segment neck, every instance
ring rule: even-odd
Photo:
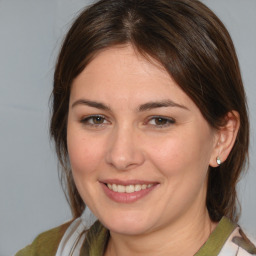
[[[186,221],[183,219],[179,221],[175,221],[175,225],[167,225],[151,232],[142,235],[130,236],[110,232],[110,239],[106,251],[105,256],[115,256],[119,255],[126,256],[130,255],[139,256],[145,255],[150,256],[157,255],[161,256],[168,255],[179,256],[177,255],[189,256],[194,255],[206,241],[211,233],[213,231],[217,224],[211,221],[206,209],[204,212]]]

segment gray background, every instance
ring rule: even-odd
[[[71,215],[58,181],[56,158],[48,137],[49,113],[48,102],[51,89],[55,59],[65,32],[80,9],[90,2],[88,0],[0,0],[0,153],[1,165],[0,188],[0,256],[10,255],[27,244],[40,232],[60,224],[69,219]],[[256,121],[255,117],[256,109],[255,99],[256,93],[255,87],[256,83],[256,0],[203,0],[207,5],[212,8],[225,24],[230,32],[235,44],[239,58],[244,82],[248,97],[251,121],[251,144],[250,151],[251,159],[249,172],[242,180],[239,187],[243,211],[240,223],[247,230],[255,236],[256,232],[256,188],[255,184],[256,178],[255,166],[256,162],[255,134]]]

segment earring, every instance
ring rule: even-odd
[[[217,156],[216,161],[218,165],[222,165],[220,164],[222,163],[219,156]]]

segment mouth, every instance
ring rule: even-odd
[[[109,183],[105,184],[109,189],[115,192],[120,193],[131,193],[138,192],[142,190],[145,190],[152,187],[155,184],[144,184],[126,185],[114,184]]]
[[[110,181],[100,182],[104,191],[108,198],[118,203],[132,203],[138,200],[143,198],[152,192],[159,184],[159,183],[150,182],[136,181],[129,181],[125,182],[114,180]]]

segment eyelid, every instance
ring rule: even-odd
[[[174,118],[158,115],[154,115],[156,116],[151,116],[147,119],[145,124],[148,124],[155,128],[161,128],[168,127],[176,123],[176,120]],[[163,125],[159,124],[160,125],[155,124],[149,124],[150,120],[151,121],[155,119],[161,119],[167,121],[167,123],[165,124],[161,124]]]
[[[150,126],[153,128],[159,129],[160,128],[166,128],[176,123],[176,120],[173,118],[160,115],[155,115],[147,118],[145,122],[142,124]],[[111,123],[105,115],[97,114],[90,114],[92,115],[85,116],[80,119],[80,121],[83,125],[95,128],[99,128],[109,124],[111,124]],[[93,118],[102,118],[103,123],[95,123],[93,122]],[[154,124],[150,123],[151,121],[159,119],[158,122],[160,119],[164,122],[161,124],[157,124],[157,122]]]
[[[80,121],[83,125],[95,127],[100,127],[105,125],[109,123],[110,123],[106,117],[106,116],[99,114],[93,114],[91,115],[85,116],[80,119]],[[88,122],[94,118],[98,118],[96,117],[102,118],[104,120],[103,123],[96,124],[95,122],[95,124],[93,123]]]

